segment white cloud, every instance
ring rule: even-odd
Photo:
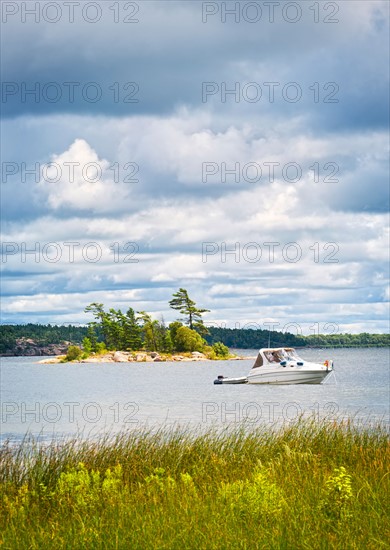
[[[68,208],[74,210],[91,210],[102,213],[114,211],[123,208],[124,204],[130,200],[129,194],[123,182],[115,183],[113,170],[107,160],[99,158],[97,154],[84,139],[76,139],[64,153],[52,155],[50,162],[42,167],[42,177],[39,183],[38,189],[49,207],[54,210],[58,210],[62,208]]]
[[[6,315],[13,319],[86,319],[80,310],[94,299],[116,308],[137,303],[137,308],[170,315],[167,303],[173,290],[184,284],[196,301],[213,310],[208,318],[243,321],[274,319],[284,323],[298,321],[310,332],[310,323],[335,321],[351,330],[367,326],[382,330],[387,326],[385,301],[388,297],[388,219],[386,214],[388,145],[384,96],[388,72],[383,46],[388,38],[388,2],[339,2],[339,24],[313,23],[314,10],[305,1],[303,20],[295,25],[280,21],[276,24],[221,22],[220,14],[202,24],[200,2],[144,2],[139,26],[113,25],[108,4],[102,24],[89,25],[78,19],[73,26],[10,22],[6,27],[8,51],[4,64],[6,79],[14,81],[96,81],[103,91],[102,101],[92,104],[79,99],[72,103],[23,102],[16,96],[7,103],[5,159],[30,165],[56,163],[63,171],[57,182],[55,170],[47,170],[39,183],[22,181],[18,172],[4,184],[4,241],[16,244],[16,253],[6,255],[2,265]],[[217,93],[211,102],[202,103],[202,82],[263,82],[298,80],[306,97],[298,104],[223,100]],[[113,101],[111,83],[139,80],[142,98],[137,106]],[[309,86],[316,80],[337,82],[339,104],[315,102]],[[139,164],[138,182],[124,182],[126,162]],[[298,181],[291,181],[283,169],[293,162],[303,171]],[[289,242],[300,247],[303,256],[295,263],[285,254]],[[259,181],[251,181],[245,166],[256,162],[263,172]],[[55,261],[48,257],[48,243],[57,243],[62,256]],[[239,181],[229,174],[223,182],[223,162],[229,171],[238,164]],[[216,254],[202,258],[202,243],[215,245]],[[102,252],[96,262],[87,255],[94,245]],[[204,162],[216,167],[216,174],[204,176]],[[21,32],[31,47],[28,58],[20,41]],[[270,162],[278,163],[272,182],[266,164]],[[325,181],[333,166],[338,168],[333,182]],[[253,262],[250,254],[261,247],[261,258]],[[266,243],[277,242],[272,260]],[[314,164],[320,167],[319,182],[314,182]],[[332,8],[318,3],[322,17]],[[338,263],[326,262],[333,250]],[[71,179],[69,163],[78,163]],[[40,247],[35,255],[22,250],[35,247]],[[115,162],[122,169],[116,181]],[[99,166],[99,177],[94,181],[94,167]],[[74,244],[71,260],[69,242]]]

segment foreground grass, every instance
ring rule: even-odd
[[[196,434],[165,430],[157,432],[132,433],[96,442],[70,442],[43,447],[29,440],[17,449],[6,446],[1,450],[0,548],[135,549],[317,549],[338,548],[375,549],[388,548],[388,473],[389,443],[386,431],[380,426],[360,432],[350,425],[301,421],[294,425],[273,430],[267,428],[249,432],[241,428],[235,432]]]

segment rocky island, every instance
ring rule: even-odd
[[[24,325],[0,325],[0,357],[29,356],[52,357],[44,359],[44,362],[53,363],[72,361],[93,363],[116,362],[200,361],[222,359],[240,359],[230,354],[229,349],[259,349],[268,345],[271,340],[274,347],[287,346],[296,348],[309,347],[388,347],[390,343],[390,334],[314,334],[305,336],[284,331],[272,331],[259,328],[230,328],[205,325],[201,316],[209,310],[198,308],[185,289],[180,288],[169,302],[171,308],[180,312],[182,318],[166,325],[162,316],[159,321],[144,311],[135,311],[129,306],[126,312],[110,308],[107,312],[101,303],[92,303],[85,308],[85,312],[92,314],[94,319],[85,325],[43,325],[28,323]]]
[[[83,363],[110,363],[145,362],[168,362],[166,361],[183,362],[208,361],[215,360],[215,357],[212,359],[202,352],[196,352],[177,354],[170,354],[154,352],[141,352],[111,351],[97,355],[92,355],[88,357],[72,360],[72,362]],[[40,363],[51,364],[55,364],[67,362],[66,355],[59,355],[55,357],[51,357],[38,361]],[[243,357],[230,354],[223,358],[225,360],[255,359],[255,357]],[[221,360],[222,358],[217,358]]]

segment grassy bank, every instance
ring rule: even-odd
[[[132,433],[96,442],[70,442],[43,447],[27,441],[17,450],[6,446],[1,450],[1,548],[138,549],[294,549],[339,548],[374,549],[387,548],[389,477],[386,470],[389,460],[389,444],[387,432],[380,426],[363,432],[349,425],[301,421],[295,425],[273,430],[268,428],[250,432],[243,429],[231,432],[196,435],[175,431]]]

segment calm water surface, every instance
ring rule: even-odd
[[[256,385],[212,385],[218,374],[229,376],[246,376],[253,363],[252,359],[224,362],[81,364],[46,365],[37,363],[43,358],[33,357],[1,358],[1,394],[2,408],[1,439],[21,440],[27,432],[45,439],[63,436],[96,437],[103,433],[161,425],[187,426],[203,428],[224,427],[244,422],[251,426],[293,421],[302,414],[317,418],[350,417],[363,426],[378,420],[389,424],[390,370],[390,350],[381,348],[299,350],[304,359],[322,362],[327,358],[334,359],[335,371],[323,385],[268,386]],[[240,350],[241,355],[256,356],[257,350]]]

